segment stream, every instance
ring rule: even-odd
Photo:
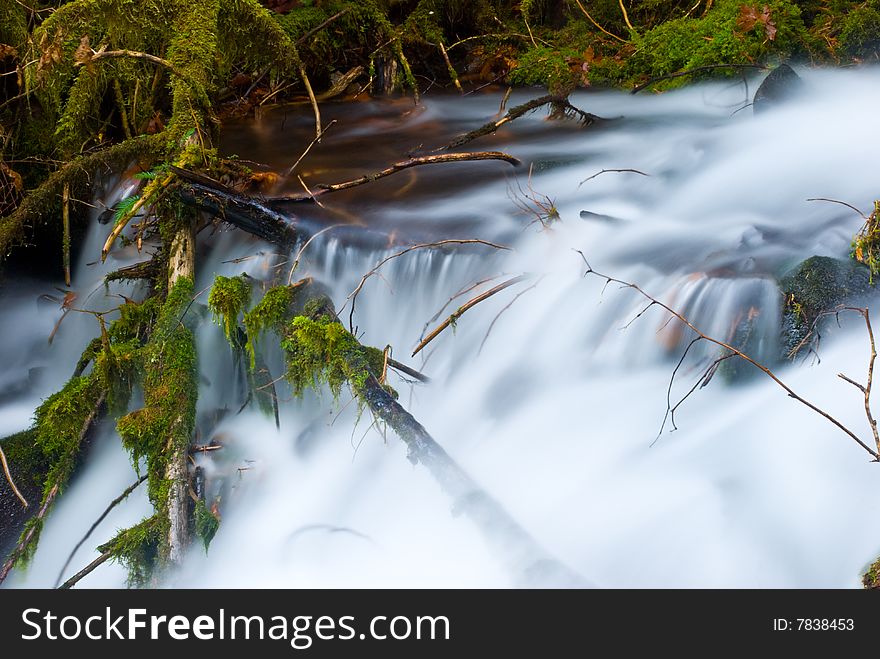
[[[657,307],[633,291],[585,273],[584,256],[596,270],[633,283],[688,316],[703,332],[725,340],[745,315],[752,320],[760,360],[778,355],[782,304],[778,276],[813,254],[844,257],[863,218],[840,205],[806,200],[816,196],[844,200],[868,213],[879,193],[875,167],[880,139],[880,70],[801,71],[806,91],[793,101],[754,116],[742,80],[698,85],[665,94],[582,91],[571,96],[574,105],[609,120],[587,128],[536,111],[467,146],[472,150],[501,150],[524,161],[518,169],[497,161],[424,166],[290,208],[310,231],[339,224],[309,244],[296,273],[327,283],[338,309],[374,264],[412,242],[479,238],[513,247],[508,252],[474,244],[446,250],[418,250],[387,263],[358,296],[353,320],[363,344],[393,347],[394,357],[431,377],[429,385],[389,376],[403,404],[435,438],[550,554],[597,587],[859,587],[863,571],[880,553],[880,469],[850,438],[757,372],[732,383],[719,374],[688,398],[661,434],[671,375],[693,335]],[[209,475],[226,474],[220,495],[221,526],[208,551],[196,541],[182,567],[166,581],[176,587],[509,587],[518,584],[424,468],[407,461],[405,445],[389,430],[385,436],[349,398],[307,392],[299,401],[279,382],[280,426],[251,406],[240,413],[242,385],[222,331],[208,316],[197,329],[200,365],[199,442],[222,441],[223,450],[196,459]],[[435,148],[495,117],[504,90],[464,96],[427,94],[418,108],[408,99],[322,105],[324,123],[335,122],[297,169],[308,188],[377,171],[414,150]],[[82,350],[99,330],[93,316],[71,312],[47,342],[61,314],[58,304],[38,300],[64,283],[15,277],[0,288],[0,437],[29,427],[34,408],[68,379]],[[73,546],[112,500],[138,477],[111,424],[104,423],[91,442],[85,462],[49,516],[30,568],[13,572],[3,587],[52,587]],[[864,380],[870,351],[863,320],[854,316],[826,331],[818,354],[778,367],[780,378],[873,444],[860,393],[836,374]],[[225,124],[220,150],[279,172],[291,167],[312,139],[315,123],[307,104]],[[224,226],[201,234],[196,291],[207,289],[217,274],[271,279],[278,263],[271,246]],[[145,257],[119,245],[103,265],[99,253],[110,227],[97,221],[97,210],[72,276],[80,307],[106,310],[145,293],[135,284],[103,285],[104,274]],[[97,557],[96,546],[152,513],[144,485],[108,515],[72,559],[67,577]],[[531,278],[478,304],[413,358],[410,354],[422,335],[474,295],[523,272]],[[673,402],[685,395],[718,353],[702,342],[690,351],[671,388]],[[124,567],[106,562],[77,587],[124,587]],[[130,191],[131,181],[106,180],[102,202],[110,206]],[[267,363],[276,377],[283,371],[280,350],[265,337]],[[541,90],[517,90],[507,107],[541,95]],[[302,192],[302,184],[292,175],[273,192]],[[489,280],[453,301],[436,320],[429,322],[452,296],[481,280]]]

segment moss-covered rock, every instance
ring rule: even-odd
[[[842,57],[861,60],[877,60],[880,56],[880,7],[880,3],[873,3],[855,8],[843,17],[840,24],[840,33],[838,37],[838,54]]]
[[[779,283],[783,298],[783,354],[788,355],[799,346],[810,333],[820,315],[870,292],[873,288],[870,269],[861,263],[822,256],[813,256],[802,262],[783,276]]]
[[[705,16],[676,19],[663,23],[641,35],[632,37],[637,49],[627,63],[629,75],[656,77],[698,67],[726,64],[751,64],[763,62],[771,57],[786,57],[803,49],[807,33],[798,6],[788,0],[771,0],[767,2],[743,2],[739,0],[719,0]],[[679,78],[663,83],[666,88],[685,84],[686,80]],[[723,69],[705,75],[723,75]]]
[[[865,589],[880,589],[880,559],[879,559],[870,566],[863,576],[862,582]]]

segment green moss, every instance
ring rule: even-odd
[[[269,331],[282,332],[286,322],[291,316],[291,308],[297,298],[297,286],[278,286],[269,289],[260,301],[248,312],[244,316],[244,325],[248,340],[246,348],[249,355],[251,368],[255,368],[257,342],[264,332]]]
[[[770,57],[786,57],[798,51],[807,36],[798,5],[788,0],[771,0],[767,2],[743,2],[739,0],[718,0],[703,18],[682,18],[666,22],[632,39],[637,49],[627,63],[628,75],[656,77],[702,66],[724,64],[750,64],[764,62]],[[683,84],[687,80],[677,79],[665,83],[666,88]],[[763,19],[765,6],[768,11],[767,19]],[[723,74],[725,70],[718,70],[715,75]]]
[[[346,353],[359,347],[358,342],[344,328],[341,324],[325,316],[315,320],[305,316],[298,316],[291,321],[281,345],[286,354],[287,366],[287,376],[293,387],[295,393],[299,395],[308,387],[319,389],[321,385],[326,384],[337,399],[343,386],[349,375]],[[367,373],[356,375],[365,380]]]
[[[152,573],[158,556],[162,535],[162,525],[159,517],[155,515],[134,526],[120,532],[110,541],[98,547],[101,552],[110,552],[112,559],[121,563],[128,569],[128,581],[130,586],[141,587],[148,585]]]
[[[879,559],[871,565],[865,573],[863,577],[863,586],[867,589],[880,589],[880,559]]]
[[[851,261],[819,256],[814,256],[802,262],[783,276],[779,283],[783,298],[783,345],[786,356],[808,336],[816,320],[824,313],[867,293],[872,287],[870,270],[864,265]]]
[[[21,488],[32,489],[42,489],[46,475],[51,464],[41,447],[37,442],[35,428],[31,428],[7,437],[2,440],[2,447],[17,485]]]
[[[584,71],[578,63],[572,66],[571,62],[578,62],[580,55],[576,50],[551,48],[542,45],[528,49],[519,59],[515,68],[510,72],[509,79],[510,83],[517,85],[544,85],[554,94],[564,94],[569,92],[579,83],[583,81]]]
[[[239,318],[250,303],[252,288],[250,279],[243,275],[234,277],[217,276],[208,298],[208,305],[216,322],[222,326],[227,339],[233,347],[237,345],[238,326]]]
[[[838,52],[841,56],[863,60],[869,59],[876,60],[880,55],[880,13],[877,6],[869,4],[854,9],[845,15],[840,22],[840,33],[838,39]]]
[[[873,211],[852,241],[851,257],[869,267],[871,275],[871,283],[873,283],[873,277],[880,272],[880,201],[875,201]]]
[[[185,315],[192,301],[193,281],[184,277],[175,282],[159,312],[150,340],[143,348],[141,364],[145,406],[119,419],[117,429],[137,468],[143,458],[147,466],[149,496],[161,520],[167,520],[167,497],[169,484],[164,478],[170,457],[189,445],[195,428],[195,413],[198,390],[197,357],[193,333],[186,321]]]
[[[200,499],[196,502],[193,516],[195,531],[198,536],[202,539],[206,553],[220,525],[220,521],[208,508],[204,501]]]

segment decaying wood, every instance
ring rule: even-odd
[[[155,280],[160,274],[161,265],[158,259],[154,258],[149,260],[140,262],[121,268],[106,275],[104,279],[106,283],[117,281],[137,280],[141,279],[146,280]]]
[[[34,524],[24,534],[11,552],[0,570],[0,585],[4,581],[17,562],[26,552],[30,544],[35,538],[39,524]],[[81,445],[93,427],[104,406],[106,398],[105,394],[101,394],[97,401],[94,409],[86,419],[80,432],[77,446]],[[38,522],[45,518],[61,490],[56,482],[45,496],[39,510],[33,519]]]
[[[172,171],[181,179],[178,190],[182,202],[218,216],[226,222],[244,231],[276,245],[283,249],[290,249],[296,243],[297,233],[294,222],[289,216],[272,209],[259,201],[241,194],[214,180],[191,171],[173,167]]]
[[[515,166],[521,164],[518,159],[503,152],[492,151],[493,152],[453,153],[414,157],[393,164],[383,170],[348,181],[335,184],[321,184],[314,187],[314,192],[270,198],[271,202],[302,202],[315,201],[316,198],[329,193],[348,189],[363,185],[411,168],[418,166],[456,162],[492,160],[500,160]]]
[[[169,456],[165,476],[166,480],[170,483],[167,503],[169,527],[167,536],[168,562],[173,565],[181,562],[190,542],[189,521],[189,506],[187,494],[189,487],[188,464],[187,460],[189,445],[174,447],[171,441],[173,454]],[[190,222],[180,228],[170,244],[168,285],[169,291],[180,278],[195,279],[195,231],[194,222]],[[183,423],[183,419],[179,418],[176,423]]]

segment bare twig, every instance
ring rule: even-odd
[[[631,31],[635,32],[635,29],[629,19],[627,11],[623,2],[623,0],[619,0],[619,5],[621,9],[623,16],[625,22],[627,26]]]
[[[650,177],[651,175],[636,169],[628,168],[615,169],[603,169],[581,181],[578,187],[591,180],[596,178],[601,175],[607,173],[631,173],[638,174],[645,177]]]
[[[809,198],[805,200],[810,202],[817,201],[821,201],[833,203],[837,204],[842,205],[854,211],[862,217],[866,221],[870,218],[856,207],[846,202],[839,200],[828,198]]]
[[[339,224],[336,224],[325,227],[308,238],[297,253],[290,270],[288,278],[288,286],[291,286],[293,275],[299,264],[301,258],[306,249],[311,243],[314,240],[321,235],[333,229],[345,225]]]
[[[286,170],[284,174],[285,176],[289,176],[294,172],[296,168],[306,156],[312,148],[323,136],[338,120],[334,119],[326,126],[319,133],[310,143],[291,167]]]
[[[106,551],[79,572],[74,575],[58,587],[58,589],[70,589],[83,578],[92,572],[98,567],[109,559],[110,559],[112,555],[110,551]]]
[[[870,447],[851,430],[830,414],[798,394],[788,385],[784,382],[768,367],[732,345],[703,333],[687,317],[650,295],[637,285],[599,272],[594,270],[581,250],[574,250],[581,256],[586,266],[584,276],[591,275],[606,280],[606,283],[617,283],[623,288],[632,289],[651,302],[649,306],[658,306],[671,314],[694,332],[697,336],[730,352],[756,367],[772,380],[792,398],[825,418],[841,430],[867,452],[871,455],[874,460],[880,462],[880,447],[875,450]]]
[[[298,38],[295,44],[297,46],[304,44],[308,39],[350,11],[351,7],[347,7],[330,17]]]
[[[337,184],[319,184],[313,194],[300,194],[271,198],[270,201],[283,202],[315,201],[317,197],[329,193],[352,188],[386,177],[407,169],[418,166],[456,162],[491,160],[500,160],[515,166],[519,166],[520,160],[503,152],[491,152],[454,153],[423,156],[410,158],[393,164],[381,171]]]
[[[20,500],[24,508],[28,508],[29,504],[17,487],[12,476],[8,465],[6,456],[1,445],[0,448],[0,463],[2,463],[2,467],[7,481],[16,497]]]
[[[363,288],[367,280],[378,272],[383,265],[390,261],[413,251],[421,249],[427,249],[441,247],[452,244],[478,244],[483,245],[500,250],[510,250],[511,248],[479,239],[447,239],[430,243],[423,243],[411,246],[382,259],[372,269],[362,276],[361,280],[355,289],[346,297],[346,304],[351,301],[351,307],[349,316],[350,328],[353,333],[353,317],[357,297]],[[345,305],[339,310],[341,312]]]
[[[535,283],[516,294],[496,315],[490,324],[478,350],[478,354],[480,354],[491,332],[499,318],[516,303],[517,300],[526,293],[536,288],[544,278],[542,275]]]
[[[145,474],[131,485],[120,495],[112,501],[79,541],[70,553],[66,561],[59,572],[55,585],[57,589],[69,565],[76,553],[94,531],[113,509],[126,498],[140,485],[147,480],[149,475]]]
[[[412,353],[413,357],[449,326],[453,324],[467,311],[481,302],[509,287],[528,279],[530,276],[525,274],[514,277],[503,282],[475,297],[469,300],[454,312],[418,344]]]

